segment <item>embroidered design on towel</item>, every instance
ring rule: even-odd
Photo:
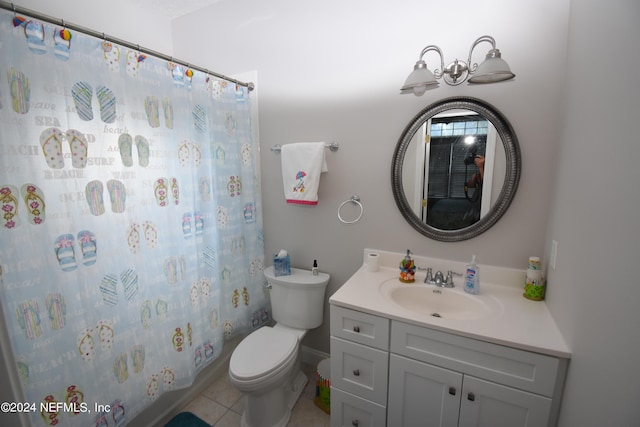
[[[305,189],[305,185],[304,178],[308,175],[303,171],[301,170],[296,173],[295,178],[297,182],[292,189],[293,192],[297,192],[304,193]]]

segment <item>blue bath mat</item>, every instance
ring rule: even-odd
[[[183,412],[178,414],[167,423],[164,427],[213,427],[192,413],[188,412]]]

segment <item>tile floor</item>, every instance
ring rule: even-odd
[[[220,377],[200,395],[185,406],[182,410],[191,412],[213,426],[218,427],[240,427],[240,419],[244,404],[241,393],[231,385],[225,370],[225,374]],[[330,427],[330,416],[314,404],[316,368],[308,365],[302,365],[303,371],[307,374],[309,381],[295,405],[292,412],[288,427]]]

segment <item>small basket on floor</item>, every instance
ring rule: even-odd
[[[320,361],[317,367],[316,378],[316,394],[313,402],[321,409],[328,414],[330,414],[330,359],[327,358]]]

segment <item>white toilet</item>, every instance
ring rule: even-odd
[[[311,271],[291,268],[291,275],[275,276],[273,266],[263,270],[270,289],[270,297],[273,319],[277,322],[273,327],[265,326],[253,332],[241,341],[232,354],[229,365],[230,382],[245,395],[245,407],[240,421],[243,427],[276,427],[285,426],[289,421],[291,410],[307,382],[307,378],[300,368],[300,342],[308,330],[321,326],[323,319],[323,310],[325,290],[330,278],[329,274],[323,273],[314,276]]]

